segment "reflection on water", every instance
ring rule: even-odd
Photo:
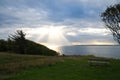
[[[62,46],[64,47],[59,47],[59,52],[66,55],[93,55],[101,57],[106,57],[115,58],[119,58],[120,60],[120,46]]]

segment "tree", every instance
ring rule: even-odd
[[[102,19],[103,23],[104,22],[106,27],[111,31],[113,36],[116,41],[120,44],[120,4],[118,4],[108,7],[107,8],[101,15]]]
[[[15,34],[10,36],[9,35],[9,40],[13,41],[12,44],[14,48],[14,51],[18,53],[25,54],[25,49],[26,41],[25,36],[26,34],[21,30],[17,30]]]
[[[0,51],[7,51],[7,47],[6,44],[7,46],[7,41],[6,41],[2,39],[0,39]]]

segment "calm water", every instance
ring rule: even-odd
[[[64,46],[59,48],[60,52],[66,55],[94,55],[100,57],[104,57],[115,58],[119,58],[120,60],[120,46]]]

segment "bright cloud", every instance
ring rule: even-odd
[[[77,33],[73,32],[68,32],[67,35],[72,36],[77,36]]]
[[[82,33],[94,35],[98,34],[99,35],[106,35],[110,33],[110,31],[106,29],[102,28],[104,29],[98,28],[83,28],[78,31],[81,33]]]

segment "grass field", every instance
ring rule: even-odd
[[[110,66],[89,66],[88,62],[88,58],[95,57],[93,56],[71,56],[59,57],[55,56],[53,57],[49,57],[34,55],[22,55],[16,54],[0,53],[0,80],[119,80],[120,78],[120,60],[110,59]]]

